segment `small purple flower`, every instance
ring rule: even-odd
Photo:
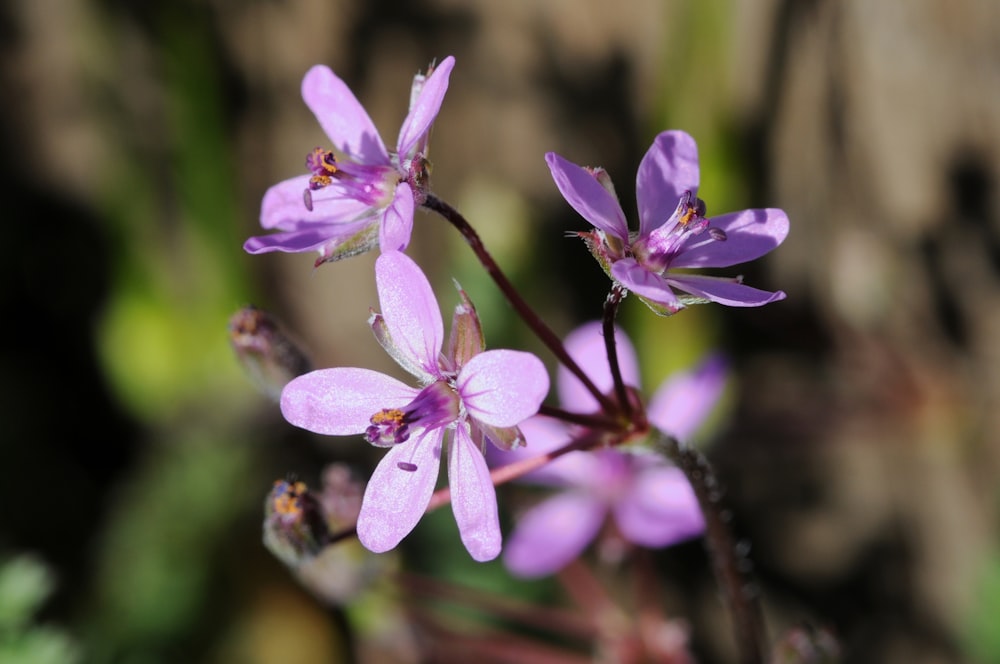
[[[655,548],[667,546],[703,533],[704,519],[692,490],[682,472],[651,453],[616,449],[571,452],[525,477],[530,480],[564,489],[523,514],[510,537],[503,556],[506,567],[518,577],[540,577],[556,572],[579,555],[597,535],[610,512],[623,538],[637,545]],[[711,357],[691,372],[674,375],[656,391],[646,413],[653,426],[682,440],[689,439],[717,401],[725,384],[725,368],[720,358]],[[610,392],[612,383],[600,323],[587,324],[568,335],[565,347],[599,388]],[[562,447],[581,431],[556,420],[538,415],[520,424],[528,446],[512,453],[516,458],[535,456]],[[558,389],[563,407],[574,412],[593,412],[598,404],[576,377],[560,366]],[[639,375],[635,352],[624,333],[616,329],[616,345],[625,384],[637,386]]]
[[[672,272],[676,268],[726,267],[756,259],[780,245],[788,233],[788,218],[781,209],[750,209],[706,219],[706,204],[697,197],[699,174],[697,147],[693,138],[683,131],[667,131],[658,135],[641,163],[637,174],[636,187],[640,222],[638,232],[631,233],[609,177],[603,169],[582,168],[551,152],[545,157],[556,184],[568,203],[597,230],[580,234],[607,274],[616,282],[629,289],[659,315],[670,315],[689,305],[711,301],[730,306],[753,307],[784,299],[786,293],[761,291],[742,284],[742,277],[727,278]]]
[[[330,151],[318,147],[306,157],[306,165],[309,172],[274,185],[264,194],[261,210],[261,226],[278,233],[247,239],[243,249],[252,254],[274,251],[292,252],[319,251],[317,265],[369,251],[377,245],[384,251],[406,249],[411,235],[415,209],[425,199],[429,172],[427,156],[428,134],[441,106],[455,61],[450,55],[426,76],[418,74],[413,82],[409,112],[400,130],[395,152],[387,150],[370,117],[346,84],[327,67],[318,64],[308,71],[302,83],[302,96],[335,147],[344,158],[340,160]]]
[[[369,322],[383,348],[405,369],[420,381],[422,388],[414,388],[384,374],[361,368],[335,368],[315,371],[295,379],[286,386],[281,396],[281,412],[290,423],[314,432],[329,435],[363,434],[371,444],[390,448],[367,484],[357,527],[360,542],[375,553],[392,549],[415,527],[428,505],[438,477],[442,446],[447,446],[449,484],[453,511],[464,544],[473,558],[482,562],[496,557],[502,547],[495,492],[483,455],[486,440],[507,449],[523,442],[517,424],[537,412],[550,384],[543,362],[530,353],[508,350],[485,350],[478,318],[464,291],[455,312],[449,344],[443,353],[443,324],[438,305],[427,279],[414,262],[399,251],[387,251],[376,262],[376,280],[382,314],[372,313]]]

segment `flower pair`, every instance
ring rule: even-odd
[[[742,277],[717,277],[675,272],[679,269],[727,267],[759,258],[780,244],[788,233],[788,218],[779,208],[751,209],[708,218],[705,203],[697,197],[700,175],[695,139],[681,131],[666,131],[657,136],[639,166],[636,183],[640,227],[631,232],[609,176],[602,168],[582,168],[551,152],[545,157],[555,183],[567,202],[596,229],[580,235],[611,280],[636,294],[657,314],[670,315],[689,305],[709,301],[731,306],[758,306],[785,298],[785,293],[762,291],[742,284]],[[455,58],[449,56],[426,75],[416,75],[412,86],[410,110],[400,130],[395,152],[388,152],[369,115],[344,82],[324,66],[312,67],[302,82],[302,96],[341,156],[319,147],[307,156],[308,173],[279,183],[267,191],[262,202],[261,225],[278,233],[250,238],[243,247],[250,253],[319,251],[318,265],[381,247],[382,251],[406,249],[412,234],[415,208],[425,201],[429,185],[428,134],[443,102]]]

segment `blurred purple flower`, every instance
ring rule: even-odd
[[[730,306],[753,307],[784,299],[785,293],[763,291],[742,285],[742,277],[727,278],[671,272],[677,268],[726,267],[756,259],[780,245],[788,233],[788,217],[780,209],[751,209],[706,219],[705,203],[697,198],[699,171],[697,148],[693,137],[681,131],[666,131],[657,136],[638,169],[636,187],[640,222],[638,232],[631,233],[608,174],[602,169],[582,168],[551,152],[545,157],[556,184],[568,203],[597,230],[580,234],[609,277],[641,298],[654,312],[667,316],[689,305],[711,301]]]
[[[502,547],[495,492],[483,455],[486,440],[507,449],[520,443],[519,423],[537,411],[550,386],[543,362],[530,353],[508,350],[484,351],[479,319],[463,291],[455,313],[448,348],[443,351],[443,321],[431,286],[417,265],[401,252],[387,251],[376,262],[376,280],[382,313],[371,315],[369,322],[383,348],[406,370],[419,379],[423,388],[413,388],[385,374],[361,368],[335,368],[315,371],[295,379],[286,386],[281,396],[281,412],[290,423],[317,433],[332,435],[364,434],[371,444],[391,448],[377,467],[367,486],[356,528],[362,544],[376,553],[392,549],[412,530],[426,510],[438,478],[442,446],[447,445],[449,482],[453,512],[464,544],[473,558],[482,562],[496,557]]]
[[[610,512],[623,538],[635,544],[654,548],[667,546],[703,533],[704,522],[697,500],[683,473],[653,454],[617,448],[571,452],[530,474],[525,479],[564,489],[524,513],[510,536],[503,556],[506,567],[518,577],[538,577],[552,574],[577,557],[597,535]],[[675,374],[656,391],[646,411],[650,422],[660,430],[683,441],[689,439],[719,399],[725,382],[725,366],[720,358],[712,356],[690,372]],[[595,322],[584,325],[566,337],[566,348],[600,390],[611,391],[612,379],[606,356],[601,324]],[[581,431],[545,416],[536,416],[520,424],[528,446],[512,453],[516,459],[542,454],[562,447]],[[576,377],[561,367],[558,377],[558,390],[564,409],[583,413],[596,411],[597,403]],[[639,384],[639,373],[634,349],[624,333],[616,329],[616,345],[624,381],[633,387]]]
[[[261,210],[261,226],[279,233],[249,238],[243,248],[252,254],[275,251],[292,252],[319,251],[317,265],[365,252],[379,246],[384,250],[404,250],[410,241],[415,209],[425,199],[429,169],[427,154],[428,134],[441,106],[455,60],[449,55],[427,75],[418,74],[413,82],[409,112],[400,130],[395,153],[387,150],[370,117],[346,84],[327,67],[318,64],[308,71],[302,83],[302,96],[335,147],[344,158],[339,161],[332,151],[316,148],[305,160],[310,173],[289,179],[271,187],[264,195]]]

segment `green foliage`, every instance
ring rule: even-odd
[[[5,561],[0,568],[0,664],[73,664],[80,661],[80,654],[75,642],[67,635],[55,627],[34,625],[31,620],[55,587],[55,580],[49,568],[41,561],[31,555],[22,555]]]

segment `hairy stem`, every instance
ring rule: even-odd
[[[717,581],[723,590],[731,617],[742,664],[763,664],[765,648],[763,632],[763,617],[758,594],[748,575],[750,566],[745,545],[736,545],[728,524],[731,514],[721,506],[721,491],[713,470],[705,456],[695,449],[681,444],[673,437],[657,434],[651,439],[655,448],[674,462],[685,474],[697,498],[705,518],[707,546]]]
[[[559,337],[553,332],[525,301],[487,251],[476,231],[458,211],[432,194],[428,194],[423,206],[437,213],[454,226],[462,235],[481,263],[513,308],[542,342],[568,370],[572,372],[598,401],[606,413],[615,413],[619,410],[614,401],[600,391],[568,353]]]

